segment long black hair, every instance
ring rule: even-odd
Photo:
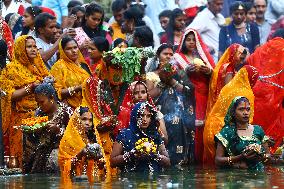
[[[177,8],[173,10],[171,15],[170,18],[169,23],[166,29],[166,33],[168,38],[168,43],[172,44],[173,46],[174,44],[174,32],[176,28],[175,27],[175,19],[180,16],[184,15],[184,13],[181,9]]]
[[[41,13],[42,13],[42,10],[37,6],[29,6],[31,7],[27,7],[25,11],[29,14],[31,15],[31,16],[34,20],[35,22],[35,17]],[[30,29],[29,27],[23,27],[23,29],[21,33],[21,35],[27,35]]]

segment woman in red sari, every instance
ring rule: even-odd
[[[256,50],[247,60],[248,64],[253,66],[257,68],[261,77],[254,87],[253,90],[255,97],[255,114],[253,123],[255,124],[262,125],[266,135],[272,137],[275,141],[274,149],[273,147],[272,150],[273,153],[281,143],[284,135],[284,53],[283,49],[284,45],[284,38],[274,38],[258,48]]]
[[[203,42],[200,36],[196,30],[192,29],[187,29],[184,33],[180,43],[179,47],[174,55],[176,61],[179,68],[184,70],[188,73],[190,81],[192,82],[195,88],[196,108],[196,119],[195,124],[196,128],[195,141],[195,157],[197,162],[202,162],[203,157],[203,131],[204,127],[207,103],[208,95],[208,90],[210,78],[212,71],[214,67],[214,63],[213,59],[209,53],[206,46]]]

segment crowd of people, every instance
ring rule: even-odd
[[[113,0],[111,7],[113,17],[107,18],[101,5],[95,2],[84,4],[78,0],[64,1],[56,0],[30,1],[2,0],[0,19],[0,53],[1,73],[0,78],[1,100],[1,129],[0,136],[2,149],[0,161],[5,157],[16,157],[23,173],[60,173],[63,183],[71,183],[72,177],[86,174],[90,183],[94,182],[95,178],[130,172],[158,173],[169,167],[180,168],[184,166],[203,165],[264,171],[266,165],[280,162],[284,133],[284,33],[283,24],[284,6],[277,0],[249,0],[243,1],[225,0],[189,1],[159,0],[155,5],[153,0]]]

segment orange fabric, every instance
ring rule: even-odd
[[[72,163],[77,155],[84,149],[89,142],[87,137],[84,131],[84,127],[80,121],[79,108],[77,108],[72,116],[69,121],[68,125],[60,142],[59,149],[58,157],[58,161],[61,172],[61,183],[71,184],[71,180],[70,176],[72,168]],[[99,172],[98,171],[96,166],[96,162],[93,160],[87,160],[87,174],[89,182],[93,183],[96,175],[94,174]],[[82,174],[82,168],[81,163],[85,163],[84,158],[82,158],[82,161],[76,162],[76,167],[75,169],[77,177]],[[97,142],[101,145],[100,139],[96,129],[95,130],[96,138]],[[96,123],[94,118],[94,124]],[[104,150],[103,153],[104,156]]]
[[[81,85],[84,81],[84,80],[90,76],[88,72],[81,68],[80,64],[86,64],[83,56],[79,50],[79,54],[78,63],[76,61],[76,63],[69,59],[64,52],[60,41],[59,46],[60,59],[52,66],[52,67],[50,71],[53,76],[55,79],[55,88],[57,92],[59,99],[62,100],[61,91],[70,87],[73,87]],[[82,100],[82,96],[81,92],[76,92],[74,95],[65,99],[68,103],[74,110],[76,108],[81,104]]]
[[[250,85],[249,75],[246,66],[239,71],[236,75],[227,85],[223,87],[212,110],[208,115],[205,124],[203,136],[204,142],[204,154],[203,159],[205,164],[214,164],[215,152],[215,145],[214,138],[215,134],[219,133],[224,125],[224,119],[228,109],[233,99],[238,96],[243,96],[249,99],[251,105],[251,109],[250,124],[253,118],[254,112],[254,95]]]
[[[13,126],[17,126],[21,125],[21,120],[34,116],[34,111],[37,107],[34,94],[29,95],[24,97],[16,102],[12,102],[12,96],[15,91],[35,82],[41,82],[45,76],[49,75],[49,73],[45,66],[43,61],[39,53],[37,53],[37,56],[32,63],[27,55],[25,45],[27,37],[31,37],[26,35],[18,37],[15,43],[13,59],[11,63],[7,64],[6,68],[2,70],[0,81],[0,87],[8,94],[1,98],[2,124],[2,128],[4,136],[6,139],[8,138],[9,143],[4,145],[9,147],[10,152],[6,151],[6,155],[17,156],[19,159],[21,165],[22,163],[22,132],[19,130],[13,128]]]
[[[209,90],[206,115],[207,113],[207,116],[213,107],[218,97],[221,90],[224,86],[225,85],[224,80],[228,72],[233,72],[233,75],[235,75],[234,69],[236,61],[237,60],[239,60],[240,56],[244,49],[244,47],[238,44],[232,44],[225,52],[220,59],[217,64],[212,73],[209,86]]]
[[[121,32],[121,26],[119,26],[117,22],[115,22],[111,24],[110,27],[112,28],[113,32],[112,40],[114,40],[118,38],[121,38],[125,40],[126,39],[126,35],[125,34]]]
[[[253,89],[255,96],[255,112],[254,123],[262,126],[266,134],[274,138],[276,143],[272,151],[273,153],[281,143],[284,135],[284,90],[280,88],[265,82],[257,81],[257,82]],[[259,72],[260,76],[265,76],[274,74],[284,69],[284,39],[280,38],[276,38],[269,41],[257,49],[247,60],[248,64],[253,66],[257,68]],[[284,86],[284,72],[281,73],[276,76],[264,80],[272,82]]]

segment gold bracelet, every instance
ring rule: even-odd
[[[67,88],[69,95],[72,96],[76,93],[75,88],[76,87],[70,87],[68,88]]]

